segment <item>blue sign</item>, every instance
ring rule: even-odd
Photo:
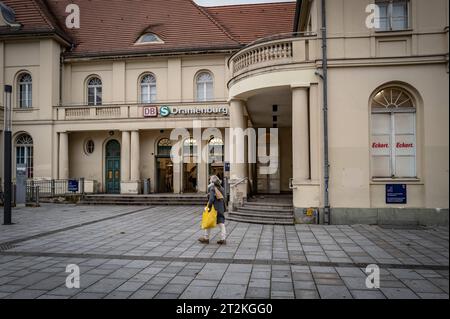
[[[68,183],[68,191],[70,192],[74,192],[74,193],[79,191],[79,181],[77,180],[69,180]]]
[[[171,111],[169,107],[167,106],[161,106],[159,110],[160,116],[165,117],[169,116],[171,113]]]
[[[407,188],[406,184],[386,184],[386,204],[406,204],[407,202]]]
[[[230,162],[225,162],[224,168],[225,170],[225,172],[229,172],[230,170]]]

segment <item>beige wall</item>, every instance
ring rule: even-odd
[[[341,68],[331,69],[329,75],[330,86],[329,93],[329,112],[330,174],[330,199],[334,207],[385,207],[384,186],[389,180],[377,182],[370,177],[370,120],[369,97],[382,85],[388,83],[404,85],[417,99],[417,166],[418,180],[401,180],[408,185],[408,207],[448,207],[448,181],[449,177],[448,166],[448,124],[448,75],[442,65],[426,65],[422,66],[411,66],[352,68]],[[364,86],[360,84],[360,78],[365,78]]]
[[[226,85],[226,60],[223,56],[211,56],[168,58],[155,58],[137,59],[115,62],[110,61],[100,62],[80,62],[66,63],[64,67],[63,105],[86,105],[87,99],[86,80],[92,75],[96,75],[101,78],[103,86],[103,104],[140,103],[140,90],[139,81],[141,76],[146,73],[151,73],[156,77],[157,102],[191,102],[195,100],[195,76],[202,70],[210,71],[214,79],[214,100],[226,101],[228,96]]]

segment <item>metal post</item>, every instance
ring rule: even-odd
[[[322,29],[321,27],[322,35],[322,57],[323,79],[323,123],[324,145],[324,213],[324,224],[331,224],[331,215],[329,199],[329,163],[328,122],[328,68],[327,45],[327,32],[326,9],[326,0],[322,0],[321,4],[322,8]]]
[[[12,143],[12,117],[11,100],[12,86],[8,85],[5,85],[4,90],[4,225],[12,225],[11,207],[12,193],[12,167],[11,163]]]
[[[55,195],[55,181],[53,178],[51,181],[51,197],[52,199]]]

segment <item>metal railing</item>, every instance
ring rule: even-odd
[[[53,197],[71,195],[80,195],[84,194],[84,177],[79,179],[72,179],[68,180],[64,179],[40,180],[31,180],[27,181],[27,187],[33,188],[37,188],[39,193],[38,196],[41,197]],[[74,191],[69,189],[69,181],[78,181],[78,190]]]

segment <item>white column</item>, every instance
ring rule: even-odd
[[[132,131],[131,134],[131,181],[134,182],[139,182],[140,180],[140,144],[139,131]]]
[[[122,135],[121,154],[121,181],[124,182],[129,182],[130,178],[130,132],[128,131],[122,131]]]
[[[230,207],[233,209],[242,205],[247,195],[247,182],[242,179],[248,176],[248,163],[238,163],[238,155],[242,155],[244,151],[244,158],[248,158],[245,155],[247,152],[245,139],[237,138],[235,139],[231,133],[228,139],[229,147],[231,152],[230,157]],[[230,128],[233,129],[240,128],[244,130],[247,128],[247,118],[244,114],[245,103],[241,100],[230,100]]]
[[[294,182],[302,182],[310,179],[310,174],[309,161],[310,157],[309,152],[309,141],[308,96],[308,87],[296,87],[292,89],[292,137],[293,147],[292,151],[293,155],[293,174]]]
[[[197,166],[198,172],[198,177],[197,186],[198,192],[201,192],[206,193],[207,189],[207,180],[208,168],[207,157],[205,162],[201,156],[198,160]],[[208,147],[207,143],[209,142],[205,140],[204,140],[200,137],[198,141],[197,142],[199,148],[203,151],[204,147]]]
[[[63,132],[59,133],[59,179],[68,179],[69,177],[69,145],[68,133],[66,132]]]
[[[294,211],[297,217],[301,219],[304,217],[303,210],[309,207],[320,207],[320,185],[319,181],[311,179],[313,174],[310,168],[310,135],[308,111],[309,106],[308,93],[308,87],[296,87],[292,89],[292,129],[293,143],[292,147],[293,163],[293,199]],[[318,139],[314,137],[313,141],[318,144]],[[318,147],[315,145],[311,145],[311,148]]]
[[[247,176],[247,163],[237,163],[238,154],[245,153],[245,139],[232,139],[230,135],[229,141],[231,153],[230,156],[231,167],[230,168],[230,175],[231,179],[241,179]],[[247,119],[244,114],[245,103],[241,100],[230,100],[230,128],[234,129],[236,128],[240,128],[245,130],[247,127]]]

